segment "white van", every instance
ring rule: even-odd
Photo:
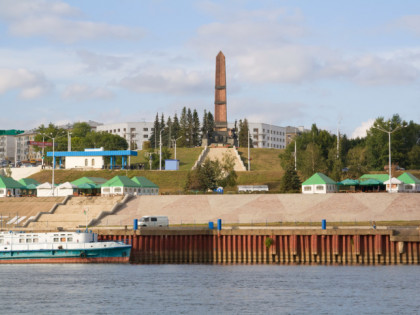
[[[168,217],[166,216],[144,216],[139,220],[138,225],[141,227],[168,227],[169,223]]]

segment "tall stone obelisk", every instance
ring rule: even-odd
[[[225,58],[224,54],[220,51],[216,57],[215,89],[215,109],[214,113],[215,121],[215,141],[219,143],[226,143],[228,135],[227,115],[226,88],[226,71]]]

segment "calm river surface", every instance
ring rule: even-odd
[[[68,265],[0,265],[0,314],[420,314],[420,266],[343,266],[221,265]]]

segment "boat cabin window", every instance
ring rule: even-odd
[[[32,243],[32,239],[31,238],[27,238],[26,241],[26,243]]]
[[[73,240],[73,238],[72,237],[68,237],[67,240],[68,242],[72,242]]]
[[[3,238],[0,238],[0,244],[3,244],[4,242]]]
[[[65,237],[61,237],[60,241],[62,242],[66,242],[66,238]]]
[[[23,239],[19,239],[19,243],[24,243],[25,240]]]
[[[34,238],[33,241],[33,243],[38,243],[38,238]]]
[[[60,239],[55,237],[53,240],[53,242],[58,242],[59,240]]]

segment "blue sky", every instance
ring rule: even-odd
[[[390,118],[396,112],[404,119],[420,123],[420,1],[226,1],[149,1],[145,0],[93,1],[0,0],[0,129],[28,129],[52,122],[56,124],[92,120],[104,123],[153,120],[157,112],[172,116],[185,106],[197,109],[201,118],[204,110],[214,111],[214,76],[216,55],[221,50],[226,55],[227,71],[228,120],[243,119],[285,126],[290,125],[310,127],[313,122],[321,128],[334,131],[338,128],[350,137],[363,134],[376,117]]]

